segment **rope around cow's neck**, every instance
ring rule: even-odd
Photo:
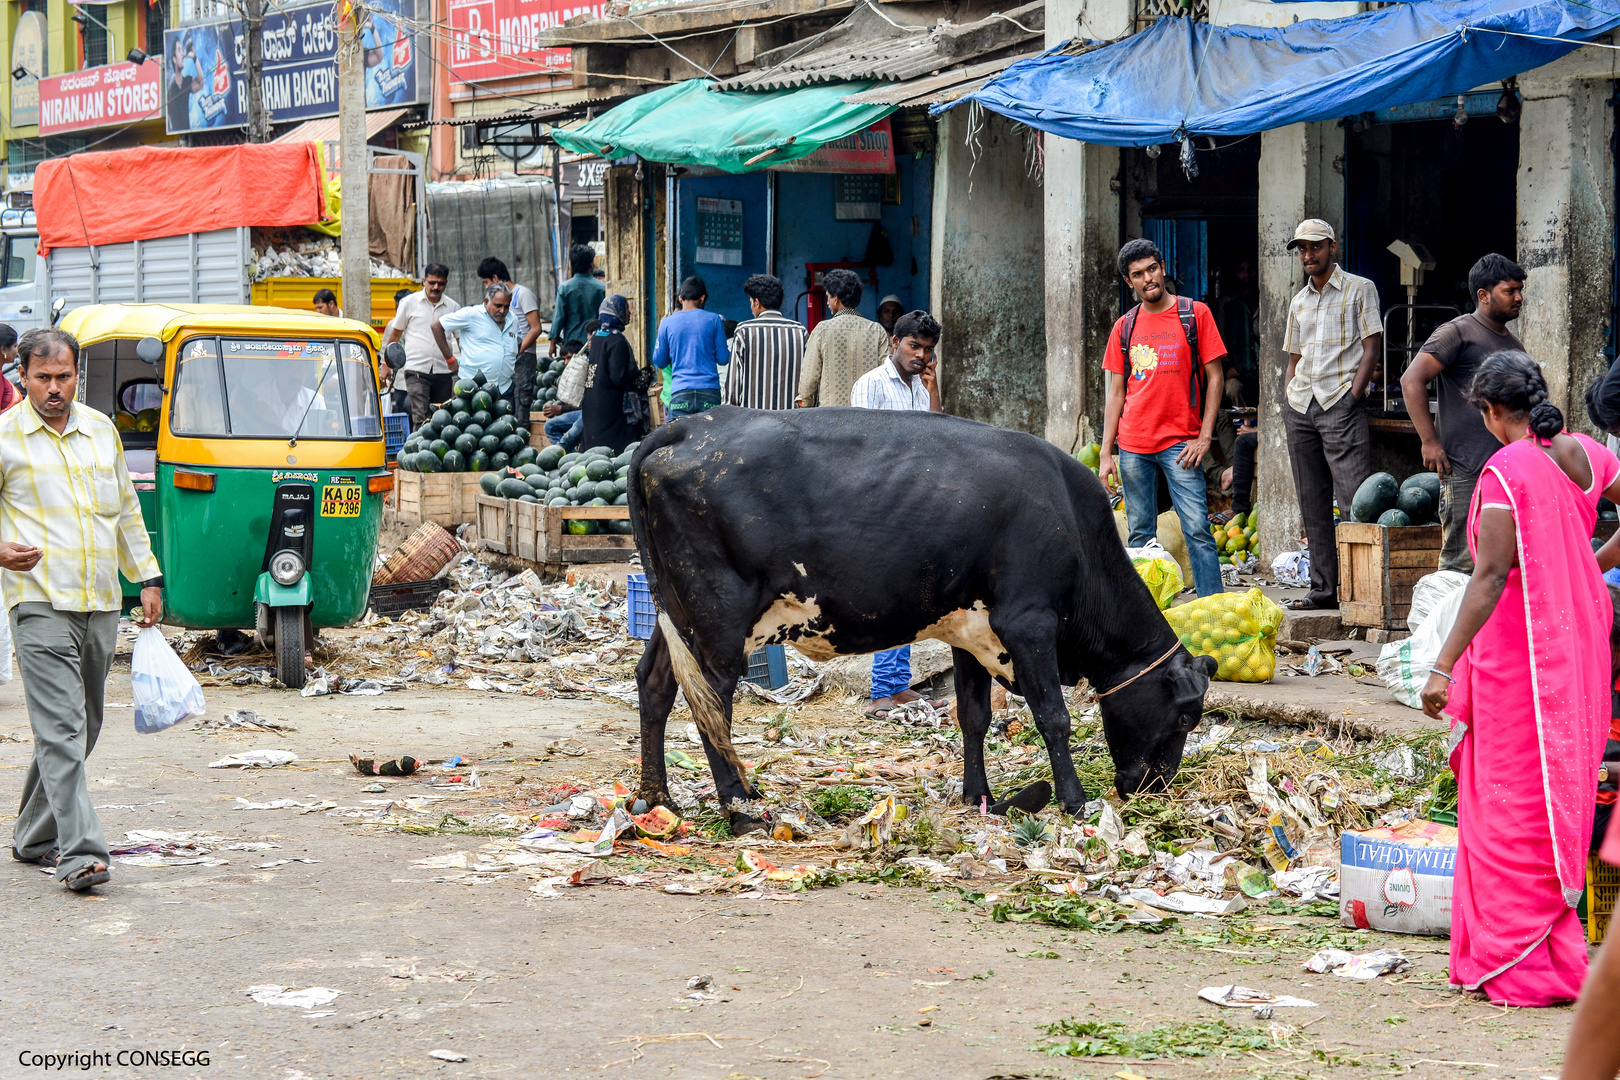
[[[1164,654],[1130,678],[1105,691],[1096,694],[1099,699],[1119,691],[1139,679],[1171,657],[1181,645],[1179,638]]]

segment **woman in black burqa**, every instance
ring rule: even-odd
[[[636,391],[641,371],[623,331],[628,315],[628,302],[622,294],[611,294],[604,299],[599,312],[599,329],[590,337],[587,353],[588,363],[582,405],[582,448],[607,446],[617,455],[642,436],[641,426],[625,409],[626,393]]]

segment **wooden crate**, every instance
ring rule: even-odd
[[[396,475],[397,517],[401,523],[419,523],[431,521],[453,530],[458,525],[477,520],[477,497],[482,494],[479,473],[417,473],[400,470]]]
[[[589,507],[584,506],[548,507],[537,504],[518,502],[514,511],[513,532],[514,553],[521,559],[547,565],[600,562],[627,562],[635,549],[634,538],[629,535],[608,534],[576,535],[567,532],[566,522],[573,519],[628,520],[628,508],[623,506]]]
[[[1336,538],[1339,564],[1338,595],[1342,622],[1348,625],[1404,630],[1414,587],[1419,579],[1438,570],[1443,531],[1439,525],[1396,527],[1385,527],[1372,523],[1343,522],[1337,528]]]
[[[481,493],[476,498],[477,525],[480,547],[503,554],[511,554],[513,545],[512,536],[512,508],[519,504],[513,500]]]

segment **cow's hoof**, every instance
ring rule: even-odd
[[[639,801],[644,802],[648,810],[657,806],[662,806],[678,813],[674,800],[667,789],[663,789],[638,791],[636,798],[632,803]]]
[[[989,814],[1006,815],[1011,809],[1017,809],[1029,814],[1034,814],[1045,808],[1051,801],[1052,787],[1047,781],[1041,780],[1027,786],[1011,796],[989,806]]]
[[[759,832],[770,833],[775,825],[768,817],[762,818],[743,812],[733,812],[729,819],[732,836],[740,838],[750,833]]]

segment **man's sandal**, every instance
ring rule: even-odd
[[[44,855],[32,857],[23,855],[17,848],[13,847],[11,852],[13,861],[40,866],[54,867],[58,863],[60,855],[59,850],[55,848],[49,849]]]
[[[98,885],[107,883],[110,879],[110,869],[104,865],[93,863],[87,864],[72,872],[60,882],[70,891],[81,892]]]

